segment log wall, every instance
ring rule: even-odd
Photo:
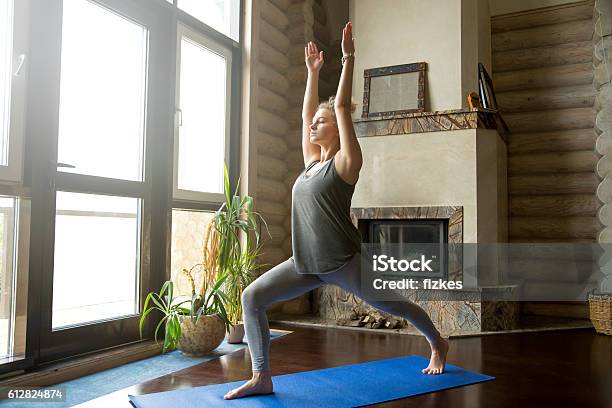
[[[597,114],[595,122],[598,135],[596,142],[597,153],[601,155],[596,167],[597,173],[600,178],[600,182],[597,188],[597,196],[601,203],[600,207],[597,213],[598,219],[603,227],[597,236],[598,240],[607,251],[600,263],[605,278],[600,282],[599,291],[605,293],[612,293],[612,265],[609,248],[612,241],[612,109],[612,3],[608,0],[596,0],[594,16],[595,25],[594,46],[594,75],[593,86],[596,91],[595,108]]]
[[[588,0],[547,8],[493,17],[491,23],[493,80],[499,107],[512,132],[508,148],[509,242],[595,242],[601,229],[597,214],[600,204],[596,194],[599,183],[596,168],[600,162],[600,153],[595,148],[597,137],[595,127],[597,110],[595,105],[596,91],[593,86],[594,74],[593,65],[594,1]],[[544,304],[535,303],[524,303],[523,313],[567,316],[588,318],[586,305],[582,303],[572,305]],[[608,160],[600,167],[607,170]]]

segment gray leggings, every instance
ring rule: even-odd
[[[298,274],[295,269],[292,257],[286,260],[264,273],[247,286],[242,296],[243,317],[247,341],[252,363],[252,371],[260,371],[269,370],[269,356],[270,334],[266,310],[272,303],[291,299],[325,284],[334,284],[346,291],[361,297],[360,255],[358,252],[348,263],[338,270],[327,274]],[[368,301],[367,303],[388,313],[405,318],[421,332],[431,344],[440,338],[440,334],[427,314],[421,307],[407,299],[406,301]]]

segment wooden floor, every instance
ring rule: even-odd
[[[497,377],[494,381],[374,405],[378,407],[463,407],[469,408],[520,407],[594,407],[603,408],[612,407],[612,337],[597,334],[592,330],[568,330],[564,331],[493,335],[452,339],[448,362],[466,369]],[[327,328],[316,328],[271,324],[272,328],[290,330],[294,332],[271,341],[271,364],[274,375],[278,375],[371,361],[408,355],[428,356],[429,348],[424,338],[410,335],[386,334]],[[220,358],[182,370],[105,396],[78,406],[81,407],[131,407],[126,394],[141,394],[241,380],[250,378],[250,356],[246,348]]]

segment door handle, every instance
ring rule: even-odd
[[[19,76],[21,70],[24,64],[26,56],[25,54],[22,54],[18,56],[17,67],[14,73],[14,76]]]
[[[67,163],[57,162],[57,168],[76,168],[76,166],[72,165]],[[50,189],[55,190],[55,174],[52,174],[49,180]]]

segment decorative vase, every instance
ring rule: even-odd
[[[243,342],[243,338],[245,334],[244,325],[243,323],[239,323],[241,324],[236,324],[232,327],[231,325],[229,332],[227,336],[227,342],[231,344],[241,343]]]
[[[201,315],[196,323],[191,316],[179,315],[179,319],[181,328],[181,335],[177,343],[177,348],[184,354],[190,356],[201,356],[206,354],[218,347],[224,339],[225,331],[225,326],[224,322],[218,313],[213,315]]]

